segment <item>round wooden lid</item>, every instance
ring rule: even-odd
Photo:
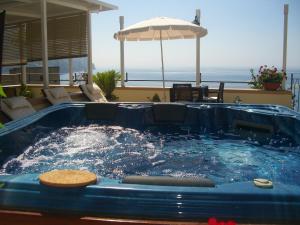
[[[97,177],[95,174],[88,171],[74,170],[53,170],[48,172],[44,173],[39,176],[40,183],[41,183],[48,186],[55,187],[83,187],[91,184],[95,184],[97,181]]]

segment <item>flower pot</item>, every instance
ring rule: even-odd
[[[281,83],[263,83],[264,88],[265,90],[274,91],[278,89],[280,87]]]

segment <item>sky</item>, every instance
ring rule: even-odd
[[[93,62],[97,68],[110,69],[119,69],[120,61],[120,43],[113,38],[113,34],[119,30],[119,16],[125,16],[125,27],[150,18],[161,16],[170,17],[193,21],[196,9],[201,9],[200,25],[208,29],[208,35],[201,39],[201,67],[232,68],[256,68],[262,65],[276,66],[281,68],[282,64],[283,38],[283,10],[284,4],[289,4],[289,11],[287,68],[300,68],[300,0],[295,0],[178,0],[103,0],[109,3],[118,6],[118,10],[102,12],[97,14],[93,14],[92,19]],[[161,66],[160,55],[160,46],[158,41],[145,42],[125,42],[125,70],[136,69],[159,70]],[[177,70],[194,69],[196,62],[196,40],[190,39],[188,40],[168,40],[163,42],[165,66],[166,70]]]

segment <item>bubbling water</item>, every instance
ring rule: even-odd
[[[300,185],[300,157],[298,147],[293,147],[276,148],[269,145],[263,146],[248,140],[243,140],[230,136],[206,135],[186,129],[175,128],[164,130],[157,128],[151,128],[143,130],[139,130],[117,126],[101,126],[93,124],[85,126],[65,127],[52,131],[44,131],[38,135],[33,145],[26,148],[23,153],[8,160],[0,169],[0,174],[11,174],[40,173],[55,169],[84,169],[94,172],[100,176],[119,179],[127,175],[164,175],[178,177],[207,177],[218,183],[224,183],[244,181],[248,181],[258,177],[266,178],[274,181]]]

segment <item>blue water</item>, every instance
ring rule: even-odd
[[[240,69],[236,68],[203,68],[201,72],[202,72],[202,78],[203,84],[207,85],[213,88],[218,87],[220,81],[224,81],[226,82],[225,86],[225,88],[249,88],[249,85],[245,83],[228,83],[227,81],[244,82],[249,82],[251,79],[250,72],[250,68],[244,68]],[[130,69],[127,70],[128,76],[128,80],[162,80],[162,72],[158,70],[157,71],[151,70],[142,70]],[[195,81],[195,70],[182,70],[167,70],[165,73],[165,80]],[[125,85],[130,86],[143,86],[158,87],[162,87],[162,81],[130,81],[125,83]],[[300,69],[292,69],[288,71],[288,78],[286,84],[287,88],[291,87],[290,86],[290,74],[293,73],[295,78],[300,79]],[[68,80],[68,74],[61,74],[61,80]],[[166,82],[166,87],[171,87],[173,83],[178,83],[178,81],[174,82]],[[96,69],[94,73],[98,72],[102,72],[103,70]],[[68,81],[61,81],[62,84],[68,84]],[[217,81],[215,82],[204,82],[206,81]],[[196,83],[192,83],[193,85]]]
[[[223,69],[215,68],[203,68],[201,72],[202,72],[202,84],[208,85],[208,86],[213,88],[218,87],[220,81],[226,81],[225,88],[251,88],[247,83],[230,83],[230,81],[237,82],[247,82],[251,81],[250,68],[236,69],[231,69],[221,68]],[[165,71],[165,80],[177,80],[174,82],[166,82],[166,87],[171,87],[173,83],[178,83],[178,81],[191,81],[195,81],[195,71],[190,70],[182,71]],[[128,80],[162,80],[162,71],[128,70]],[[131,86],[153,86],[162,87],[162,81],[130,81],[125,84]],[[293,73],[295,78],[300,79],[300,69],[296,70],[292,70],[288,71],[288,76],[286,86],[288,88],[290,87],[290,83],[291,73]],[[184,82],[187,83],[191,82]]]
[[[54,169],[86,169],[94,172],[100,176],[114,178],[121,178],[127,175],[167,175],[177,177],[207,177],[219,184],[232,182],[249,181],[255,178],[266,178],[276,182],[282,182],[296,185],[300,185],[300,147],[290,147],[287,139],[272,140],[266,145],[261,145],[250,139],[243,140],[232,134],[205,134],[198,131],[192,131],[187,128],[180,127],[162,130],[155,127],[144,130],[129,129],[117,126],[101,126],[94,124],[76,127],[65,127],[55,130],[44,128],[39,132],[33,145],[25,149],[23,153],[12,157],[0,167],[0,174],[40,173]]]

